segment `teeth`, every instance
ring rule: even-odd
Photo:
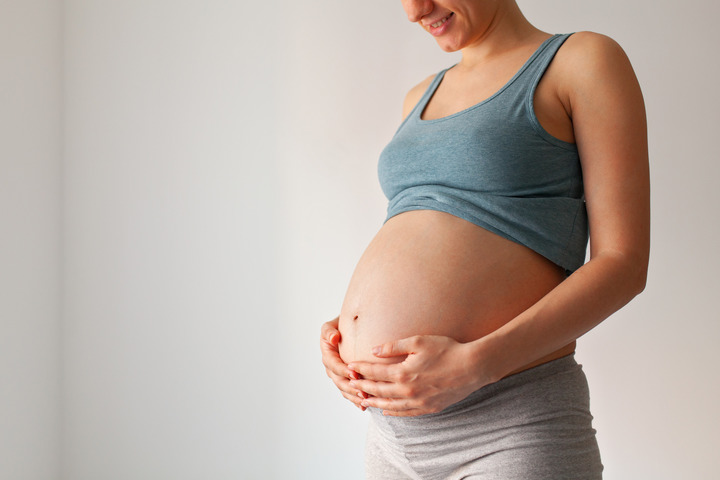
[[[449,16],[448,16],[435,23],[434,23],[430,25],[434,28],[437,28],[443,24],[448,20]]]

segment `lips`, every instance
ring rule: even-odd
[[[436,22],[430,24],[431,27],[436,28],[440,27],[443,24],[454,14],[452,11],[451,13]]]
[[[432,35],[436,37],[442,36],[447,30],[451,25],[450,21],[454,19],[454,14],[455,13],[451,12],[442,18],[435,19],[428,23],[422,22],[422,24],[427,31]]]

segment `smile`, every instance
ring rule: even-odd
[[[447,21],[454,13],[451,12],[449,15],[435,23],[434,23],[430,25],[434,28],[438,28],[439,27]]]

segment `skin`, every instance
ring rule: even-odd
[[[371,353],[380,360],[399,357],[400,363],[359,362],[343,363],[338,352],[339,335],[337,318],[322,325],[321,350],[327,373],[345,397],[360,408],[380,407],[386,415],[411,416],[437,412],[462,399],[475,390],[546,359],[574,342],[641,292],[645,286],[649,256],[650,219],[649,176],[645,111],[641,91],[627,56],[613,40],[595,33],[582,32],[572,35],[559,50],[537,89],[534,106],[541,125],[553,136],[577,144],[582,166],[590,230],[590,260],[536,303],[493,332],[473,341],[461,343],[448,336],[418,335],[376,346]],[[450,71],[423,113],[423,119],[440,118],[478,103],[502,86],[519,59],[526,59],[548,35],[536,29],[524,18],[513,0],[402,0],[408,19],[433,34],[432,24],[452,13],[447,25],[435,39],[444,51],[462,51],[462,61]],[[403,108],[406,116],[428,86],[429,78],[408,92]]]

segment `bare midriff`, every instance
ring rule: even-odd
[[[364,252],[352,276],[340,313],[339,328],[341,333],[340,354],[345,363],[362,360],[388,363],[402,361],[403,357],[380,359],[372,355],[371,348],[386,342],[421,334],[444,335],[463,343],[478,339],[494,331],[530,307],[560,283],[566,277],[562,269],[532,250],[452,215],[432,210],[417,210],[400,214],[387,221]],[[515,371],[524,369],[572,353],[575,347],[574,343]]]

